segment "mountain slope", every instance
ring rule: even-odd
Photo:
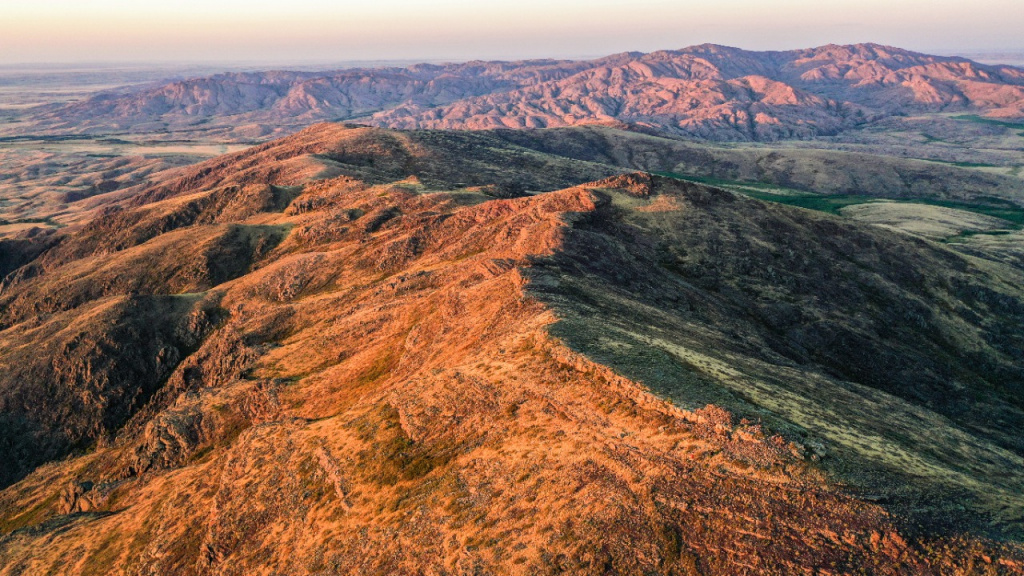
[[[89,225],[59,231],[42,246],[18,245],[27,261],[8,276],[0,293],[0,362],[21,371],[0,373],[0,400],[12,440],[54,439],[30,467],[0,492],[0,573],[130,574],[379,573],[619,573],[722,574],[868,571],[875,574],[1022,573],[1020,431],[1024,279],[1020,270],[960,255],[934,243],[696,184],[636,174],[594,178],[598,165],[531,153],[489,134],[483,148],[477,134],[409,133],[325,125],[254,149],[201,164],[118,200]],[[493,196],[524,177],[538,193],[512,199]],[[40,408],[30,397],[49,388],[68,392]]]
[[[930,56],[872,43],[779,52],[754,52],[711,45],[648,54],[626,53],[590,61],[473,62],[440,66],[423,64],[407,68],[362,69],[323,74],[281,72],[230,74],[179,82],[127,95],[101,95],[82,102],[39,110],[14,130],[19,133],[171,133],[251,139],[293,131],[316,120],[356,119],[391,128],[489,129],[498,127],[533,128],[616,122],[649,126],[674,134],[719,140],[772,140],[830,135],[892,116],[920,113],[975,111],[994,118],[1024,118],[1024,71],[1008,66],[988,66],[960,58]]]
[[[1024,182],[1019,177],[945,163],[843,150],[717,146],[598,126],[543,130],[494,130],[493,135],[514,145],[578,160],[620,167],[624,169],[664,172],[710,180],[753,184],[826,195],[867,195],[879,198],[913,198],[999,204],[1024,205]]]
[[[42,234],[0,245],[17,252],[0,286],[0,327],[4,332],[5,365],[12,367],[0,377],[0,387],[8,392],[0,404],[6,419],[3,432],[12,453],[0,475],[0,483],[9,483],[40,463],[110,437],[150,398],[176,364],[186,358],[220,312],[201,295],[216,286],[245,274],[281,242],[294,224],[269,221],[262,214],[279,212],[290,206],[298,212],[324,208],[316,195],[295,199],[303,184],[314,178],[355,176],[372,185],[410,178],[409,187],[460,185],[465,198],[475,199],[522,193],[522,189],[551,190],[617,172],[614,168],[535,153],[486,136],[432,133],[406,134],[322,124],[283,140],[165,174],[151,183],[109,194],[94,210],[95,218],[70,234]],[[169,301],[168,321],[174,335],[148,335],[162,356],[153,366],[123,345],[128,336],[114,337],[107,331],[149,329],[123,310],[147,310],[157,304],[131,305],[140,295],[194,294]],[[332,220],[295,231],[314,240],[337,234]],[[134,381],[144,392],[121,391],[139,374],[125,375],[125,364],[109,360],[124,352],[127,365],[153,382]],[[82,311],[94,306],[117,311],[110,317],[90,312],[91,321],[82,321]],[[41,356],[31,344],[36,338],[57,346]],[[377,216],[381,225],[396,214],[387,210]],[[355,216],[337,214],[339,227]],[[82,385],[90,388],[88,395],[77,392]]]
[[[1018,432],[1024,428],[1024,407],[1019,402],[1024,344],[1019,334],[1024,318],[1020,292],[1014,287],[1019,271],[969,260],[901,235],[855,226],[810,212],[794,211],[707,189],[659,180],[634,179],[642,200],[612,196],[610,205],[574,222],[564,241],[567,248],[530,270],[563,321],[551,329],[562,340],[692,409],[709,401],[764,418],[781,417],[842,453],[839,463],[850,471],[878,468],[911,476],[898,490],[918,483],[934,495],[961,491],[956,507],[973,498],[992,499],[984,508],[1005,510],[1011,523],[1021,507],[1019,477],[999,486],[1024,453]],[[884,492],[899,486],[890,479],[875,489]],[[985,488],[963,489],[974,482],[996,482]],[[971,481],[945,483],[958,475]],[[976,325],[983,316],[993,324]]]
[[[720,184],[782,200],[788,195],[834,195],[964,204],[997,211],[1016,210],[1024,204],[1024,184],[1016,167],[925,160],[845,149],[804,149],[794,146],[728,145],[696,142],[604,126],[579,126],[539,130],[493,130],[466,132],[414,131],[386,142],[353,141],[325,166],[322,162],[332,150],[325,144],[290,162],[286,173],[332,174],[342,170],[374,182],[415,174],[430,186],[444,184],[436,172],[445,165],[453,185],[470,186],[498,185],[490,193],[509,196],[528,190],[553,190],[570,183],[601,178],[625,170],[644,170]],[[75,153],[73,161],[63,161],[61,154],[12,153],[7,166],[12,167],[0,189],[0,237],[14,238],[20,234],[50,234],[46,229],[82,225],[106,206],[137,194],[153,195],[153,185],[187,175],[195,185],[214,186],[223,176],[206,177],[202,172],[218,173],[224,160],[215,160],[174,171],[173,165],[200,162],[200,158],[127,156],[115,158]],[[232,177],[236,181],[259,165],[274,162],[257,148],[243,153],[255,162]],[[376,168],[352,165],[369,152],[388,162]],[[401,142],[410,142],[413,152],[403,151]],[[1011,149],[1002,152],[1013,163]],[[315,152],[319,160],[308,161]]]
[[[1024,113],[1024,72],[1010,67],[990,68],[961,59],[941,58],[871,44],[840,47],[829,46],[803,51],[756,53],[710,45],[644,55],[620,65],[597,66],[573,76],[502,93],[476,97],[413,116],[404,109],[375,116],[382,125],[405,128],[553,127],[613,120],[656,127],[672,133],[716,139],[771,140],[833,134],[883,116],[913,112],[982,109],[996,116],[1019,117]]]

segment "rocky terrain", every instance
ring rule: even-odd
[[[484,146],[516,146],[528,154],[559,156],[567,166],[580,160],[620,169],[649,171],[719,185],[766,199],[806,194],[939,202],[947,209],[982,208],[984,215],[1005,219],[1024,199],[1024,123],[1021,113],[1024,73],[1017,67],[983,65],[963,58],[931,56],[879,45],[865,44],[779,52],[754,52],[711,45],[651,53],[625,53],[588,61],[477,62],[352,69],[330,72],[298,71],[240,72],[165,82],[152,82],[160,70],[116,70],[78,75],[0,74],[0,238],[10,238],[39,227],[55,229],[86,223],[101,206],[141,190],[170,170],[298,131],[318,120],[341,120],[400,129],[472,129],[490,134]],[[984,254],[1015,252],[1013,241],[989,242],[993,233],[1016,232],[1020,223],[1010,214],[1012,225],[991,221],[981,229],[959,217],[935,229],[913,222],[899,229],[925,231],[941,241],[960,236]],[[867,221],[892,222],[922,211],[911,208],[900,214],[872,214]],[[520,190],[526,182],[506,182]],[[983,238],[967,238],[979,229]]]
[[[444,65],[421,64],[405,68],[356,69],[325,73],[297,72],[233,73],[182,81],[130,92],[114,91],[69,104],[59,103],[31,110],[3,131],[9,134],[116,134],[153,133],[173,137],[217,137],[246,141],[294,131],[317,120],[356,120],[385,127],[467,129],[559,127],[593,123],[637,125],[676,135],[715,140],[770,141],[834,135],[889,119],[924,114],[976,114],[991,120],[1019,124],[1024,115],[1024,71],[1015,67],[983,65],[963,58],[932,56],[871,43],[778,52],[754,52],[713,45],[650,53],[625,53],[589,61],[474,62]]]
[[[425,131],[408,132],[409,138],[423,146],[442,149],[442,164],[459,163],[464,185],[485,185],[501,179],[504,194],[543,189],[555,173],[564,182],[567,174],[590,174],[596,178],[625,170],[642,170],[704,181],[771,200],[784,201],[797,195],[892,199],[904,202],[943,202],[984,212],[991,216],[1014,218],[1024,207],[1024,181],[1017,165],[998,166],[916,159],[854,151],[787,147],[740,147],[720,146],[608,127],[585,126],[538,130],[492,130],[469,133]],[[0,143],[0,238],[17,236],[34,228],[57,228],[85,223],[105,206],[145,190],[153,184],[181,175],[172,168],[194,165],[221,148],[244,150],[245,146],[204,143],[147,145],[105,138],[95,139],[20,140],[5,149]],[[513,176],[500,176],[506,167],[492,163],[512,149]],[[948,237],[977,227],[967,223],[941,227]],[[1004,230],[1008,224],[991,221],[983,230]],[[420,163],[425,175],[438,170],[429,163]],[[389,173],[400,176],[403,159]]]
[[[322,123],[285,139],[147,177],[141,182],[91,197],[77,221],[0,240],[0,574],[1023,574],[1024,408],[1024,267],[898,231],[756,198],[715,186],[628,170],[626,164],[670,173],[692,150],[637,154],[636,134],[600,129],[576,130],[578,148],[565,132],[410,132]],[[632,148],[593,146],[587,139],[629,138]],[[721,168],[740,172],[765,163],[742,161]]]

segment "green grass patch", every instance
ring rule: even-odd
[[[975,204],[926,198],[886,198],[864,195],[824,195],[783,188],[761,182],[734,181],[664,172],[657,175],[715,186],[750,196],[762,200],[839,215],[839,211],[846,206],[882,201],[937,206],[977,213],[1003,219],[1015,224],[1015,230],[1024,227],[1024,209],[1005,199],[988,197],[978,198],[987,204]],[[769,192],[765,190],[784,190],[783,194]]]
[[[1003,127],[1005,128],[1018,129],[1024,128],[1024,123],[1020,122],[1010,122],[974,115],[960,115],[951,117],[955,120],[958,120],[980,124]]]
[[[7,519],[0,521],[0,534],[5,534],[21,528],[38,524],[47,518],[54,510],[55,505],[58,499],[59,492],[55,491],[46,497],[20,515],[8,520]]]
[[[986,236],[1005,236],[1013,233],[1013,230],[990,230],[986,231],[982,230],[966,230],[954,236],[946,238],[941,240],[942,243],[951,244],[955,244],[966,243],[970,237],[981,235]]]
[[[958,202],[928,199],[915,199],[913,200],[897,200],[906,203],[917,203],[950,208],[982,214],[1006,220],[1016,225],[1017,229],[1024,227],[1024,209],[1006,201],[1002,201],[1002,206],[995,206],[979,204],[971,204]]]
[[[948,161],[935,159],[923,158],[921,160],[966,168],[996,168],[1000,167],[999,165],[988,163],[953,161]]]
[[[755,190],[760,190],[768,192],[774,191],[784,193],[791,193],[799,195],[806,194],[806,192],[774,184],[757,181],[744,181],[730,180],[711,177],[686,174],[682,174],[671,172],[654,172],[654,174],[675,179],[693,182],[725,188],[739,188]]]
[[[874,197],[858,195],[847,195],[831,196],[813,195],[783,196],[761,193],[754,193],[746,192],[747,195],[763,200],[813,210],[839,215],[839,210],[847,206],[855,205],[879,200]]]

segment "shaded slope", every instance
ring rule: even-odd
[[[530,270],[542,300],[551,302],[564,319],[552,331],[571,345],[639,380],[685,407],[714,402],[756,417],[781,418],[808,434],[812,443],[826,442],[821,452],[839,451],[831,464],[878,494],[923,491],[919,512],[946,518],[965,503],[1002,527],[1019,534],[1023,503],[1018,468],[1024,460],[1019,431],[1024,429],[1024,407],[1021,403],[1024,303],[1020,271],[963,257],[925,242],[809,212],[768,205],[730,193],[664,180],[633,179],[639,198],[610,192],[610,204],[574,222],[562,251]],[[900,479],[870,477],[880,469]]]
[[[5,330],[0,337],[0,364],[4,368],[0,377],[0,439],[4,465],[0,473],[0,485],[8,485],[44,463],[109,440],[148,401],[175,369],[179,362],[193,352],[216,320],[216,313],[197,298],[137,297],[102,298],[71,311]]]

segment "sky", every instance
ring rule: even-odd
[[[41,0],[0,0],[0,64],[54,62],[249,62],[282,63],[393,60],[419,61],[559,57],[591,57],[631,50],[673,49],[708,42],[758,50],[802,48],[831,43],[875,42],[923,51],[947,54],[992,51],[1024,51],[1024,0],[631,0],[475,0],[372,0],[363,2],[315,0]]]

